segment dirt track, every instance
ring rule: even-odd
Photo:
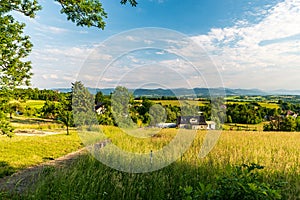
[[[60,167],[67,166],[70,164],[80,155],[87,153],[87,149],[83,148],[79,150],[68,154],[64,156],[54,160],[52,160],[48,162],[25,169],[13,174],[13,175],[5,177],[1,179],[0,180],[0,191],[15,192],[20,194],[22,193],[32,186],[33,186],[37,179],[40,173],[42,173],[45,169],[51,167],[49,166]]]
[[[77,159],[80,155],[87,154],[89,148],[97,148],[99,149],[104,147],[105,146],[109,143],[111,143],[111,140],[107,139],[108,140],[105,140],[90,146],[88,146],[79,150],[68,154],[64,156],[48,162],[25,169],[13,174],[13,175],[5,177],[1,179],[0,180],[0,191],[4,191],[21,194],[25,191],[33,187],[36,182],[40,174],[48,168],[52,166],[53,167],[57,168],[61,167],[68,166]]]
[[[34,185],[34,184],[38,178],[40,173],[42,173],[45,169],[51,167],[49,166],[60,167],[67,166],[70,164],[80,155],[87,153],[87,149],[83,148],[79,150],[71,153],[59,158],[48,162],[25,169],[13,174],[13,175],[5,177],[1,179],[0,180],[0,191],[4,191],[20,193],[20,194],[29,188]]]

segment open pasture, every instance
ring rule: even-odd
[[[163,105],[163,106],[166,105],[177,106],[179,107],[187,105],[200,106],[204,106],[208,104],[210,102],[206,101],[202,101],[190,100],[151,100],[155,103],[159,104],[159,103]]]
[[[295,199],[300,198],[300,164],[299,160],[300,154],[300,133],[247,131],[223,131],[216,145],[206,157],[202,158],[198,157],[202,144],[207,131],[198,131],[192,144],[188,150],[177,159],[177,161],[162,169],[149,173],[135,174],[123,172],[113,169],[101,163],[89,155],[83,155],[73,164],[67,168],[59,169],[55,170],[43,175],[36,185],[33,192],[29,192],[25,197],[43,199],[49,197],[50,194],[52,199],[93,199],[97,198],[108,199],[182,199],[182,188],[199,188],[201,184],[207,186],[216,184],[217,177],[221,177],[232,172],[233,168],[238,165],[256,163],[266,167],[261,171],[262,181],[269,184],[274,187],[278,184],[283,183],[281,191],[282,199]],[[168,144],[175,136],[179,129],[164,129],[156,134],[149,138],[136,138],[127,134],[116,127],[104,127],[100,128],[110,140],[111,138],[112,143],[127,152],[145,153],[153,150],[155,157],[155,151]],[[18,152],[13,152],[12,155],[18,155]],[[185,134],[189,134],[188,130]]]
[[[20,116],[14,116],[11,120],[10,118],[11,125],[17,130],[22,129],[26,129],[45,130],[60,130],[63,128],[63,124],[56,121],[55,120],[47,119],[32,117],[32,118]]]
[[[33,108],[40,109],[43,107],[43,106],[45,102],[44,100],[28,100],[25,102],[21,104],[25,107],[26,106]]]
[[[4,136],[0,136],[0,177],[11,174],[16,171],[22,169],[38,164],[45,162],[45,161],[54,159],[67,154],[68,153],[78,150],[81,146],[81,142],[78,136],[74,131],[69,136],[64,133],[55,135],[43,136],[15,136],[11,138]]]

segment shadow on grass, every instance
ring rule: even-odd
[[[40,199],[47,199],[51,197],[53,199],[184,199],[188,197],[184,188],[199,188],[201,184],[208,186],[216,183],[216,177],[226,177],[225,174],[230,174],[235,166],[215,166],[209,163],[200,163],[197,165],[192,165],[189,163],[178,161],[165,168],[154,172],[135,174],[118,171],[107,166],[101,163],[88,154],[84,154],[77,157],[75,162],[65,167],[48,170],[44,170],[40,173],[39,178],[33,188],[29,189],[22,198],[27,199],[35,198]],[[284,196],[283,199],[293,198],[299,195],[299,187],[297,190],[296,185],[300,183],[300,177],[287,176],[282,173],[263,175],[267,184],[273,185],[279,181],[285,181],[290,178],[294,185],[284,188],[284,193],[291,196]],[[228,184],[229,188],[232,185]]]
[[[11,175],[16,172],[16,169],[10,166],[7,162],[3,161],[0,161],[0,198],[1,200],[12,199],[16,198],[14,197],[15,195],[6,191],[3,187],[5,187],[5,183],[6,183],[5,177],[9,177]]]
[[[0,161],[0,178],[4,178],[3,177],[12,175],[16,170],[16,169],[11,166],[6,162],[4,161]]]
[[[46,123],[55,124],[59,122],[50,119],[34,118],[14,118],[10,119],[11,124],[12,123],[27,124],[35,124]]]

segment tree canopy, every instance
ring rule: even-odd
[[[30,41],[30,37],[24,34],[25,23],[21,23],[15,20],[12,12],[18,12],[28,17],[33,18],[36,16],[37,11],[42,9],[38,0],[1,0],[0,3],[0,75],[0,90],[9,92],[19,86],[29,86],[32,74],[30,71],[32,67],[30,62],[27,57],[31,51],[33,46]],[[107,14],[99,0],[53,0],[61,5],[61,13],[66,15],[67,19],[79,26],[94,27],[104,29],[105,25],[104,19],[107,18]],[[0,114],[0,120],[6,123],[5,115],[1,109]],[[6,134],[5,127],[0,125],[0,133]],[[133,6],[137,5],[136,0],[129,0],[128,2]],[[126,4],[128,0],[121,0],[120,4]]]
[[[127,88],[121,86],[117,86],[115,89],[114,93],[112,95],[111,103],[112,109],[112,113],[119,127],[124,128],[132,127],[135,125],[134,124],[130,116],[129,108],[131,100],[132,101],[133,101],[133,97],[131,93],[129,92]]]
[[[98,124],[97,119],[96,113],[94,111],[95,106],[94,103],[94,98],[93,96],[84,85],[82,82],[78,81],[74,82],[76,83],[72,83],[72,107],[74,118],[74,124],[78,127],[83,127],[87,126],[90,127],[94,125]]]
[[[12,14],[13,11],[21,13],[31,18],[35,18],[36,12],[42,9],[37,0],[0,0],[0,58],[0,88],[7,87],[11,88],[22,85],[29,85],[29,81],[32,74],[30,72],[31,66],[31,62],[25,60],[31,51],[32,49],[32,44],[30,41],[30,37],[23,34],[23,30],[26,24],[16,21]],[[61,4],[61,13],[66,15],[68,20],[70,20],[78,26],[95,27],[102,29],[104,29],[105,25],[104,19],[107,18],[107,14],[99,0],[89,0],[85,1],[71,0],[53,0]],[[136,6],[137,2],[134,0],[129,0],[129,2],[132,6]],[[126,4],[128,0],[122,0],[120,4]]]

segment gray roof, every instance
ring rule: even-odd
[[[198,125],[207,125],[206,120],[205,122],[205,117],[201,115],[202,116],[181,116],[177,118],[177,124],[183,124]]]

